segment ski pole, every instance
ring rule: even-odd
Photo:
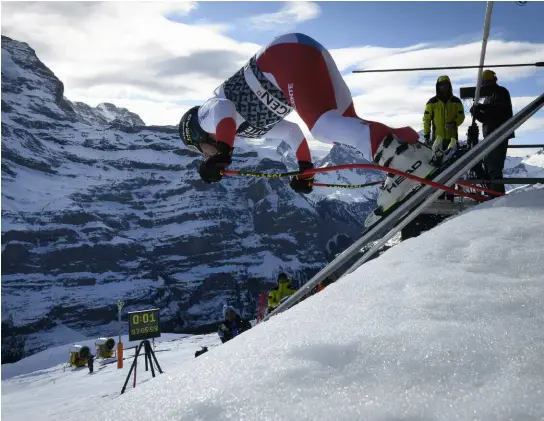
[[[258,177],[269,178],[279,178],[304,174],[310,175],[315,173],[336,171],[346,169],[371,169],[396,174],[426,184],[433,186],[434,188],[443,190],[458,195],[480,201],[485,201],[490,199],[480,195],[473,195],[469,193],[461,192],[452,188],[435,183],[430,180],[424,179],[402,171],[374,164],[346,164],[342,165],[312,169],[302,172],[298,171],[281,173],[267,173],[246,171],[228,170],[223,170],[221,174],[230,175],[238,175]],[[489,193],[501,197],[503,193],[494,191],[483,187],[473,185],[459,180],[457,184],[480,191]],[[336,185],[345,188],[351,188],[346,185]]]
[[[491,24],[491,18],[493,7],[494,1],[488,1],[486,5],[486,11],[482,41],[480,60],[478,68],[478,72],[476,89],[474,101],[474,104],[478,104],[480,97],[480,91],[482,83],[482,77],[485,57],[490,28]]]
[[[279,173],[256,173],[244,171],[228,170],[222,170],[221,173],[227,175],[247,175],[256,177],[279,178],[289,175],[311,175],[317,173],[321,173],[349,169],[366,169],[375,170],[402,176],[402,177],[407,178],[420,183],[426,184],[438,189],[475,200],[480,201],[485,201],[490,200],[490,198],[477,194],[466,193],[444,185],[435,182],[431,180],[421,178],[390,167],[386,167],[375,164],[346,164],[342,165],[310,169],[303,172]]]
[[[267,173],[259,172],[245,171],[223,170],[222,173],[224,175],[237,175],[254,177],[263,178],[281,178],[303,174],[298,171],[281,173]],[[342,184],[320,183],[312,183],[313,186],[321,187],[342,188],[352,189],[353,188],[362,188],[383,183],[384,180],[380,180],[378,181],[361,184],[354,185]]]
[[[296,171],[280,173],[271,173],[257,172],[238,170],[222,170],[220,174],[227,175],[236,175],[253,177],[264,178],[281,178],[303,174],[299,171]]]
[[[279,173],[268,173],[237,170],[223,170],[222,175],[235,175],[265,178],[281,178],[299,175],[302,174],[298,171]],[[384,179],[379,181],[353,185],[340,184],[320,183],[314,183],[311,185],[319,187],[342,188],[349,189],[362,188],[383,183]],[[496,196],[501,196],[503,193],[492,190],[472,184],[467,181],[458,181],[456,184],[476,190],[492,194]],[[340,168],[335,167],[326,167],[330,172]]]
[[[344,184],[340,184],[318,183],[312,183],[313,186],[322,187],[340,188],[351,189],[358,188],[362,188],[375,185],[382,184],[384,180],[378,180],[380,181],[371,182],[363,184],[350,185]]]

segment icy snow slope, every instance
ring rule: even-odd
[[[79,413],[87,409],[91,411],[108,400],[115,399],[119,394],[129,371],[135,350],[128,348],[139,344],[129,341],[125,335],[123,341],[125,348],[123,369],[117,369],[115,360],[109,359],[107,364],[102,365],[102,360],[95,360],[93,375],[89,375],[88,368],[65,368],[68,357],[68,345],[48,349],[12,364],[1,365],[2,375],[2,421],[29,420],[41,421],[52,420],[70,420],[77,421],[85,418]],[[221,344],[217,334],[207,335],[186,335],[165,334],[155,340],[155,352],[162,369],[166,372],[194,358],[194,353],[202,346],[207,346],[211,352],[213,348]],[[145,387],[145,383],[152,379],[151,372],[145,372],[144,359],[140,358],[138,363],[136,388]],[[81,345],[88,345],[94,353],[94,339],[75,342]],[[132,378],[127,388],[127,394],[132,390]]]
[[[69,342],[63,345],[50,348],[18,361],[14,363],[9,363],[1,365],[1,376],[3,381],[11,379],[18,376],[26,377],[28,375],[35,377],[39,376],[42,371],[50,369],[54,371],[60,367],[62,369],[68,361],[68,353],[69,348],[72,344],[76,344],[89,347],[94,355],[96,338],[93,339],[83,338],[79,341]],[[183,334],[170,334],[168,332],[155,340],[155,344],[176,340],[200,338],[200,336],[195,336]],[[139,342],[128,342],[128,335],[123,335],[122,340],[125,351],[125,358],[134,354],[129,348],[139,345]],[[68,368],[69,372],[78,370],[72,368]],[[113,336],[113,340],[117,341],[118,336]],[[99,366],[101,360],[97,359]],[[215,335],[203,335],[206,337]],[[3,386],[7,383],[2,383]],[[196,347],[195,350],[200,348]]]
[[[544,412],[544,185],[528,191],[520,191],[480,206],[418,237],[402,243],[364,265],[354,273],[282,314],[187,364],[168,368],[168,373],[111,401],[97,403],[96,409],[80,415],[85,420],[242,420],[523,420],[541,420]]]

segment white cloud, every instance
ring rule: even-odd
[[[317,3],[306,1],[294,1],[292,2],[288,2],[277,12],[258,15],[254,16],[249,19],[249,23],[252,28],[262,30],[266,30],[279,31],[285,33],[297,24],[303,22],[317,18],[321,14],[321,10]]]
[[[262,46],[256,43],[240,42],[224,34],[229,25],[201,21],[189,24],[168,20],[164,16],[176,16],[179,21],[197,7],[197,3],[119,2],[8,2],[2,4],[2,34],[26,42],[35,49],[39,57],[65,83],[65,95],[72,100],[82,101],[94,106],[101,102],[110,102],[138,113],[147,124],[177,124],[182,113],[191,106],[207,99],[226,76],[233,73]],[[349,48],[330,50],[353,95],[356,109],[361,117],[380,121],[395,127],[409,125],[420,131],[425,103],[434,94],[436,77],[446,72],[452,80],[457,95],[461,86],[474,86],[478,70],[353,74],[352,69],[426,67],[476,64],[479,60],[480,42],[472,42],[453,46],[421,44],[400,48],[365,45],[354,45]],[[527,62],[534,63],[544,57],[544,43],[510,42],[492,40],[488,43],[486,62],[491,64]],[[319,5],[309,2],[289,2],[276,13],[254,16],[252,22],[266,29],[275,26],[286,32],[289,25],[317,17],[320,13]],[[508,87],[523,78],[533,86],[535,95],[542,92],[542,79],[536,68],[496,68],[500,83]],[[544,135],[544,119],[541,112],[516,132],[539,131]],[[533,97],[517,95],[513,92],[513,105],[517,111]],[[313,141],[305,125],[301,125],[315,149],[323,149],[324,145]],[[466,131],[471,117],[467,114],[466,122],[460,130],[463,135]],[[288,120],[303,123],[295,113]]]
[[[364,118],[374,119],[395,127],[409,125],[418,130],[422,129],[423,110],[428,99],[435,95],[435,84],[437,77],[443,74],[449,75],[453,85],[455,94],[459,97],[459,87],[476,85],[477,69],[459,70],[377,73],[359,73],[343,72],[344,78],[354,97],[354,104],[359,115]],[[415,46],[409,49],[359,48],[332,50],[331,54],[335,60],[339,61],[343,69],[351,69],[354,65],[359,69],[379,69],[473,65],[479,62],[480,46],[478,42],[448,47]],[[487,45],[486,63],[494,64],[513,63],[534,63],[544,56],[544,43],[508,42],[491,40]],[[520,79],[532,77],[538,70],[533,67],[519,67],[517,68],[500,68],[496,70],[500,83],[507,87]],[[542,110],[525,124],[516,132],[542,130]],[[515,113],[530,102],[535,97],[517,97],[512,93],[513,106]],[[459,132],[463,138],[472,118],[468,113],[469,105],[466,101],[466,119]],[[533,83],[536,94],[540,93],[537,83]]]
[[[370,68],[370,65],[364,64],[373,59],[383,59],[404,53],[417,50],[425,47],[429,44],[417,44],[417,45],[401,48],[391,48],[368,45],[367,46],[346,48],[330,50],[330,52],[337,66],[341,72],[345,71],[352,67],[357,68]]]
[[[38,56],[64,83],[66,96],[71,100],[88,101],[91,106],[107,100],[119,105],[131,103],[135,106],[131,110],[138,113],[147,124],[172,124],[187,107],[175,104],[181,101],[204,101],[224,79],[223,75],[229,68],[233,72],[261,47],[257,44],[239,42],[222,34],[224,26],[201,24],[190,25],[169,20],[164,16],[173,15],[179,17],[186,15],[196,7],[195,3],[187,2],[168,3],[150,2],[42,2],[26,3],[10,2],[2,5],[2,33],[17,40],[26,42],[35,49]],[[217,75],[199,71],[206,67],[207,61],[199,65],[198,58],[203,52],[207,53],[205,60],[212,60],[215,52],[220,57],[233,57],[226,64],[224,60],[211,67],[217,69]],[[167,65],[181,58],[187,58],[186,62],[177,69]],[[166,76],[162,74],[166,69],[171,72]],[[176,107],[179,115],[174,119]],[[158,109],[169,112],[159,114]]]

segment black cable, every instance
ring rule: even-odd
[[[370,73],[393,72],[418,71],[440,70],[461,69],[467,69],[484,68],[482,67],[491,68],[516,67],[544,67],[544,62],[537,62],[535,63],[513,64],[491,65],[487,65],[481,66],[477,65],[473,66],[458,66],[436,67],[409,68],[399,69],[386,69],[364,70],[353,70],[352,73]]]

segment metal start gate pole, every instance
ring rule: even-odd
[[[356,254],[367,244],[386,229],[390,229],[391,221],[397,221],[424,199],[433,188],[425,185],[386,218],[379,221],[373,229],[367,232],[358,240],[338,256],[328,265],[320,271],[310,280],[273,311],[261,320],[266,321],[271,317],[286,310],[296,303],[308,293],[320,282],[332,274]],[[454,163],[436,178],[438,182],[448,181],[451,185],[485,155],[492,146],[496,147],[501,142],[513,131],[540,109],[544,104],[544,94],[542,94],[501,126]],[[422,209],[433,201],[440,195],[442,191],[435,191],[431,200],[425,201],[424,205],[413,211],[417,215]],[[396,226],[387,235],[393,236],[400,228]],[[367,253],[362,257],[366,259],[372,255]],[[462,164],[462,168],[454,176],[454,173]],[[378,249],[373,248],[372,254]]]
[[[474,101],[474,104],[478,104],[480,97],[480,93],[482,77],[484,61],[486,52],[487,42],[489,36],[491,17],[493,6],[493,1],[488,1],[487,3],[486,12],[482,42],[482,46],[478,71],[476,90]]]
[[[508,178],[488,180],[480,180],[474,179],[468,180],[464,180],[465,183],[470,184],[480,184],[485,182],[495,184],[531,184],[544,183],[544,178],[525,178]]]
[[[119,337],[117,347],[117,368],[119,369],[123,368],[123,351],[122,334],[121,313],[122,309],[124,306],[124,302],[120,300],[117,300],[118,315],[119,331]]]
[[[533,144],[535,145],[527,144],[517,144],[513,145],[508,145],[508,148],[544,148],[544,144]]]

